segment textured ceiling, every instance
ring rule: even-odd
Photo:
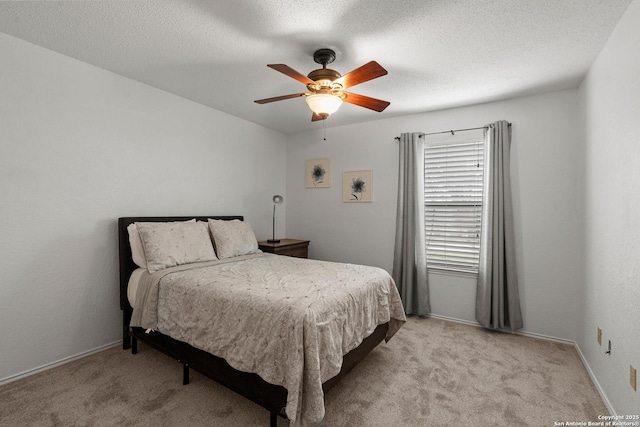
[[[269,63],[284,63],[305,75],[319,67],[311,57],[316,48],[329,47],[335,50],[338,58],[330,67],[344,74],[369,61],[377,60],[390,74],[357,86],[352,92],[392,102],[382,114],[346,103],[324,123],[329,127],[501,99],[577,86],[618,22],[631,0],[300,0],[182,0],[122,1],[0,1],[0,31],[183,97],[285,133],[322,128],[322,122],[310,122],[311,113],[302,97],[259,106],[252,100],[305,91],[304,85],[265,66]]]

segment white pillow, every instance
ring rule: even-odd
[[[152,273],[162,269],[184,264],[217,260],[206,224],[202,222],[189,221],[191,222],[146,222],[137,223],[137,227],[144,250],[148,270]]]
[[[221,259],[250,254],[259,252],[257,240],[250,224],[239,220],[218,220],[208,219],[209,227],[215,243],[217,256]]]
[[[127,228],[132,256],[133,261],[138,267],[143,268],[147,268],[147,264],[143,246],[138,231],[136,223],[130,223]],[[196,222],[195,218],[184,222]]]
[[[136,223],[130,223],[127,228],[132,256],[133,261],[138,267],[143,268],[147,267],[144,251],[137,228]]]

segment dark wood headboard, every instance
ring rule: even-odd
[[[217,216],[181,216],[159,217],[124,217],[118,218],[119,265],[120,306],[124,313],[124,327],[128,329],[128,319],[130,319],[132,308],[129,303],[127,295],[128,280],[131,274],[137,267],[133,262],[128,233],[127,228],[131,223],[138,222],[157,222],[186,221],[194,218],[198,221],[207,221],[207,219],[232,220],[243,220],[244,216]]]
[[[127,296],[127,291],[128,281],[131,274],[137,267],[133,262],[128,233],[127,228],[131,223],[138,222],[159,222],[182,221],[186,221],[194,218],[198,221],[207,221],[207,219],[235,220],[233,219],[243,220],[243,216],[173,216],[171,217],[122,217],[118,219],[119,262],[120,278],[120,306],[122,310],[131,309]]]

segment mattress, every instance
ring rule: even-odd
[[[131,307],[135,307],[136,296],[140,280],[144,272],[148,272],[146,268],[136,268],[132,273],[128,281],[127,291],[127,295],[129,303],[130,303]]]

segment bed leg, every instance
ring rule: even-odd
[[[270,414],[270,427],[277,427],[277,416],[278,416],[277,412],[271,411]]]
[[[130,348],[131,346],[131,341],[129,328],[129,324],[131,315],[127,310],[123,310],[123,349],[125,350]]]
[[[188,385],[190,381],[189,376],[189,364],[187,363],[183,363],[183,385]]]
[[[131,342],[131,346],[130,344],[132,354],[134,355],[137,354],[138,350],[138,348],[137,343],[138,345],[137,337],[136,337],[132,335],[130,338]]]

